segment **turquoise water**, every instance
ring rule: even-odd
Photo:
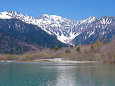
[[[0,63],[0,86],[115,86],[115,66],[109,65],[104,65],[86,64],[68,64],[50,63],[44,63],[40,62],[42,63]]]

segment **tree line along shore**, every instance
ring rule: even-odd
[[[101,41],[97,40],[96,43],[91,44],[87,45],[82,45],[72,46],[72,45],[68,47],[56,47],[46,48],[42,50],[38,51],[29,51],[23,54],[0,54],[0,61],[6,61],[10,60],[21,61],[33,61],[41,59],[46,59],[61,58],[64,60],[77,61],[93,61],[107,63],[115,63],[115,40],[111,40],[110,42],[106,43],[105,43]]]

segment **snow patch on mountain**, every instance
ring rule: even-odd
[[[101,24],[105,24],[103,25],[107,24],[111,24],[112,20],[113,19],[105,18],[101,18],[101,22],[100,20]]]
[[[1,12],[0,15],[0,19],[10,19],[11,17],[6,13],[8,12]]]

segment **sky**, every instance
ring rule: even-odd
[[[38,17],[43,14],[56,15],[73,20],[79,20],[87,18],[91,16],[94,16],[99,17],[107,15],[108,16],[115,16],[115,0],[0,0],[0,12],[7,11],[18,11],[20,13],[25,14],[29,16],[33,16],[37,18]]]

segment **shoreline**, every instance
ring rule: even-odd
[[[27,63],[25,62],[30,63],[32,62],[33,64],[34,62],[37,63],[42,62],[46,63],[46,62],[51,63],[55,62],[53,63],[98,63],[95,61],[74,61],[68,60],[56,61],[43,60],[39,60],[41,61],[1,61],[0,63]]]

